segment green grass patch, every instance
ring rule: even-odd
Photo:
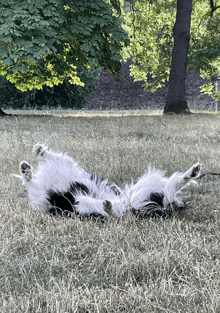
[[[119,312],[190,312],[220,312],[220,252],[219,247],[220,225],[220,210],[219,203],[220,177],[205,176],[197,186],[188,186],[183,193],[183,197],[188,203],[189,210],[165,220],[151,219],[139,219],[129,214],[118,220],[109,220],[105,222],[53,217],[32,209],[28,201],[26,192],[18,180],[10,174],[17,173],[20,161],[25,160],[37,167],[37,160],[31,153],[33,145],[38,142],[44,142],[55,150],[67,152],[88,172],[94,172],[113,181],[122,186],[141,175],[145,172],[149,164],[163,170],[169,175],[176,171],[185,171],[198,161],[203,164],[203,172],[220,172],[220,116],[212,114],[196,114],[184,116],[166,116],[137,111],[93,112],[50,112],[36,112],[12,117],[0,118],[0,182],[0,305],[2,313],[17,312],[27,313],[94,312],[106,313]]]

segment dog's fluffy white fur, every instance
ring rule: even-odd
[[[114,184],[110,184],[107,179],[101,179],[98,175],[90,174],[85,171],[70,157],[64,153],[57,153],[50,149],[44,144],[36,144],[32,151],[38,156],[39,160],[38,168],[35,171],[32,166],[23,160],[20,164],[20,175],[14,175],[22,179],[23,185],[27,186],[28,196],[33,207],[37,209],[41,209],[47,212],[65,212],[69,211],[76,212],[81,216],[88,216],[93,214],[97,214],[106,217],[110,215],[119,217],[123,215],[127,210],[132,209],[136,212],[144,213],[148,214],[151,210],[158,209],[162,210],[173,204],[177,207],[184,205],[177,195],[179,190],[191,182],[200,175],[200,164],[196,163],[190,169],[184,173],[175,172],[170,178],[165,177],[165,173],[159,170],[153,169],[149,167],[147,172],[135,183],[128,185],[122,190]]]

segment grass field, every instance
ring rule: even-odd
[[[183,198],[187,200],[189,209],[178,215],[163,220],[157,219],[139,219],[129,214],[120,219],[111,219],[105,222],[88,220],[81,221],[77,218],[52,217],[32,209],[28,201],[26,193],[18,180],[10,174],[18,174],[18,167],[21,160],[25,160],[36,166],[38,162],[31,153],[32,147],[36,142],[44,142],[55,150],[66,152],[77,160],[86,171],[98,173],[122,186],[144,173],[149,164],[163,170],[169,175],[176,171],[184,171],[198,161],[203,164],[202,172],[220,172],[220,116],[212,114],[196,114],[185,116],[167,116],[139,113],[116,112],[112,114],[97,113],[65,114],[40,114],[0,118],[0,182],[0,307],[2,313],[75,313],[154,312],[191,313],[220,312],[220,176],[206,176],[198,182],[199,186],[191,185],[183,191]]]

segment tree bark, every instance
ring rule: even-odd
[[[189,46],[190,34],[191,14],[192,10],[192,0],[177,0],[177,11],[175,24],[173,28],[174,41],[174,45],[172,53],[172,60],[170,74],[169,79],[168,90],[165,107],[164,108],[164,114],[169,114],[190,113],[187,103],[186,98],[185,86],[186,72],[188,50]]]

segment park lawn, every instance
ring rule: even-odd
[[[177,171],[185,171],[198,161],[203,164],[202,172],[220,172],[220,116],[216,114],[195,114],[184,116],[147,115],[135,112],[118,112],[114,113],[52,114],[19,115],[0,119],[0,185],[0,307],[2,313],[19,312],[35,313],[86,312],[109,313],[120,312],[190,312],[220,312],[220,180],[220,176],[206,176],[198,181],[198,185],[190,185],[183,191],[183,198],[188,202],[188,210],[167,219],[141,219],[128,214],[120,219],[110,219],[103,222],[96,220],[81,220],[76,217],[72,218],[53,217],[32,209],[28,201],[26,192],[19,180],[11,175],[17,174],[20,161],[25,160],[36,166],[38,162],[31,152],[33,145],[38,142],[44,142],[55,150],[66,152],[74,158],[87,172],[94,172],[122,186],[144,173],[150,164],[161,170],[165,170],[168,176]]]

